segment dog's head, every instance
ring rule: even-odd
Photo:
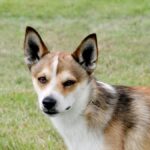
[[[79,103],[82,105],[81,99],[87,99],[90,78],[96,66],[98,52],[96,34],[91,34],[85,38],[74,52],[69,54],[64,52],[49,52],[43,41],[37,31],[31,27],[27,27],[26,30],[24,45],[24,51],[26,64],[27,64],[31,73],[34,87],[38,95],[39,103],[40,107],[46,114],[53,115],[59,113],[63,113],[70,109],[74,107],[75,103]]]

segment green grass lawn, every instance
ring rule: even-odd
[[[23,48],[23,44],[25,28],[28,25],[35,27],[42,36],[50,50],[66,50],[71,51],[75,49],[83,38],[89,34],[89,33],[96,32],[98,37],[99,53],[100,53],[98,66],[95,75],[100,80],[112,84],[122,84],[131,86],[138,85],[138,86],[143,85],[150,86],[150,4],[149,0],[92,0],[72,0],[57,0],[53,1],[45,0],[28,0],[24,1],[14,0],[0,0],[0,150],[64,150],[63,142],[51,125],[50,121],[39,110],[37,104],[36,95],[33,90],[29,72],[24,63]]]

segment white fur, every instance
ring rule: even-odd
[[[57,129],[63,137],[69,149],[70,150],[104,150],[103,147],[103,139],[101,131],[93,131],[88,129],[86,122],[82,116],[78,116],[75,120],[70,120],[71,118],[70,119],[71,115],[69,118],[66,116],[62,117],[57,117],[57,120],[56,118],[52,118],[52,121]]]
[[[108,84],[103,82],[98,81],[96,82],[100,83],[102,87],[111,93],[115,94],[116,92],[115,88],[112,86]]]
[[[29,60],[31,59],[30,56],[26,56],[24,59],[26,64],[29,65],[31,65],[37,63],[39,61],[37,59],[33,60]]]

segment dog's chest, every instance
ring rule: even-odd
[[[88,128],[84,120],[83,119],[79,119],[73,122],[71,122],[63,120],[56,119],[52,119],[52,121],[57,129],[60,133],[64,139],[65,142],[69,149],[70,150],[104,150],[103,141],[103,137],[101,132],[100,131],[98,132],[92,130]]]

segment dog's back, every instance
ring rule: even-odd
[[[96,97],[88,106],[86,110],[86,116],[90,127],[95,128],[99,128],[99,127],[103,128],[104,134],[104,143],[106,150],[149,150],[150,148],[150,88],[141,87],[137,87],[131,88],[133,87],[117,86],[113,86],[107,87],[110,85],[104,85],[104,83],[98,82],[96,82],[97,89],[95,93]]]
[[[128,149],[138,149],[149,150],[150,148],[150,88],[133,88],[131,91],[131,98],[133,98],[132,107],[133,116],[135,121],[133,127],[131,128],[132,130],[129,129],[128,131],[127,138],[126,136],[127,141],[125,144],[125,148]],[[132,92],[133,90],[133,94]],[[134,115],[135,113],[135,117]]]

